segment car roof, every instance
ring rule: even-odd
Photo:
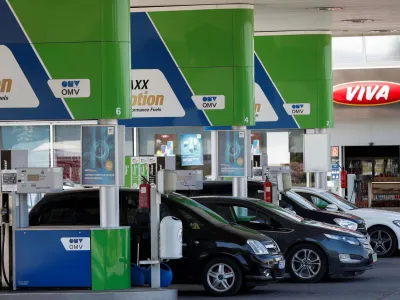
[[[291,191],[292,189],[294,192],[299,191],[307,192],[311,192],[320,194],[321,193],[325,193],[326,191],[327,190],[317,188],[307,187],[292,187]]]

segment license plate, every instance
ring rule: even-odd
[[[374,253],[372,255],[373,262],[376,262],[377,260],[377,255],[378,254]]]
[[[284,261],[279,261],[278,264],[278,268],[280,269],[284,269],[285,267],[285,261],[283,260]]]

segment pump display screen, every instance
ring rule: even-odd
[[[38,174],[28,174],[27,176],[27,180],[30,181],[39,181],[40,179],[40,175]]]

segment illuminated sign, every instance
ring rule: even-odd
[[[375,81],[362,81],[358,82],[352,82],[338,85],[333,88],[333,102],[340,104],[358,106],[373,106],[390,104],[395,103],[400,101],[400,84],[398,83]]]

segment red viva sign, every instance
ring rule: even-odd
[[[367,106],[382,105],[388,104],[395,103],[400,101],[400,84],[396,83],[389,82],[375,81],[363,81],[359,82],[352,82],[338,85],[333,88],[333,100],[335,103],[347,105]]]

